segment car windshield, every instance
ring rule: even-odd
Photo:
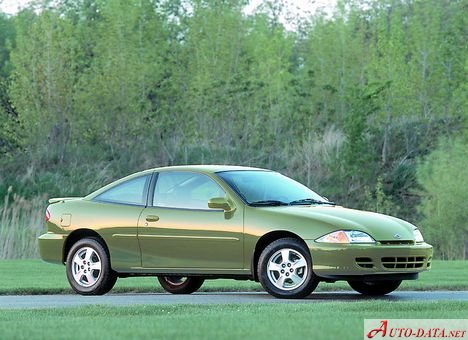
[[[222,179],[245,200],[248,204],[256,206],[266,206],[323,204],[334,204],[305,186],[277,172],[257,170],[243,170],[239,171],[232,171],[218,172],[217,175]]]

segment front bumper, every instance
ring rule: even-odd
[[[411,245],[369,245],[359,244],[351,245],[318,243],[312,240],[305,241],[309,248],[312,259],[314,273],[321,278],[332,280],[346,280],[381,276],[408,279],[417,278],[417,275],[413,275],[430,269],[432,258],[432,246],[426,243]]]
[[[47,262],[59,264],[63,264],[63,248],[65,240],[68,235],[62,234],[58,234],[49,232],[42,235],[38,238],[39,249],[40,255],[43,260]]]

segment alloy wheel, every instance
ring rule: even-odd
[[[303,255],[294,249],[289,248],[285,248],[277,251],[272,255],[268,261],[267,268],[267,274],[270,281],[274,286],[282,290],[292,290],[298,288],[305,282],[308,273],[307,262]]]
[[[77,250],[73,258],[72,267],[72,274],[74,279],[80,286],[85,287],[91,287],[98,281],[101,274],[102,268],[102,263],[99,255],[93,248],[89,247],[84,247]]]

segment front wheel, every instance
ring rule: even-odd
[[[204,282],[204,279],[197,277],[192,277],[170,276],[159,276],[158,280],[164,290],[170,293],[175,294],[190,294],[196,291],[201,287]]]
[[[68,281],[75,292],[82,295],[102,295],[110,291],[113,287],[117,279],[117,274],[112,270],[107,252],[98,238],[90,237],[77,241],[71,248],[67,256],[66,265],[66,272]]]
[[[319,281],[312,271],[312,261],[309,251],[305,245],[297,239],[291,238],[283,238],[273,242],[264,249],[260,256],[258,264],[258,275],[260,283],[268,293],[278,298],[302,298],[311,294],[318,284]]]
[[[385,280],[381,281],[348,281],[348,283],[352,289],[364,295],[376,296],[383,295],[390,293],[397,289],[400,285],[402,281],[400,280]]]

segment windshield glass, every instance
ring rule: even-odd
[[[256,170],[244,170],[240,171],[228,171],[216,173],[249,204],[264,203],[269,203],[273,205],[291,204],[289,203],[299,201],[310,199],[303,204],[325,203],[329,201],[311,190],[305,186],[277,172]]]

